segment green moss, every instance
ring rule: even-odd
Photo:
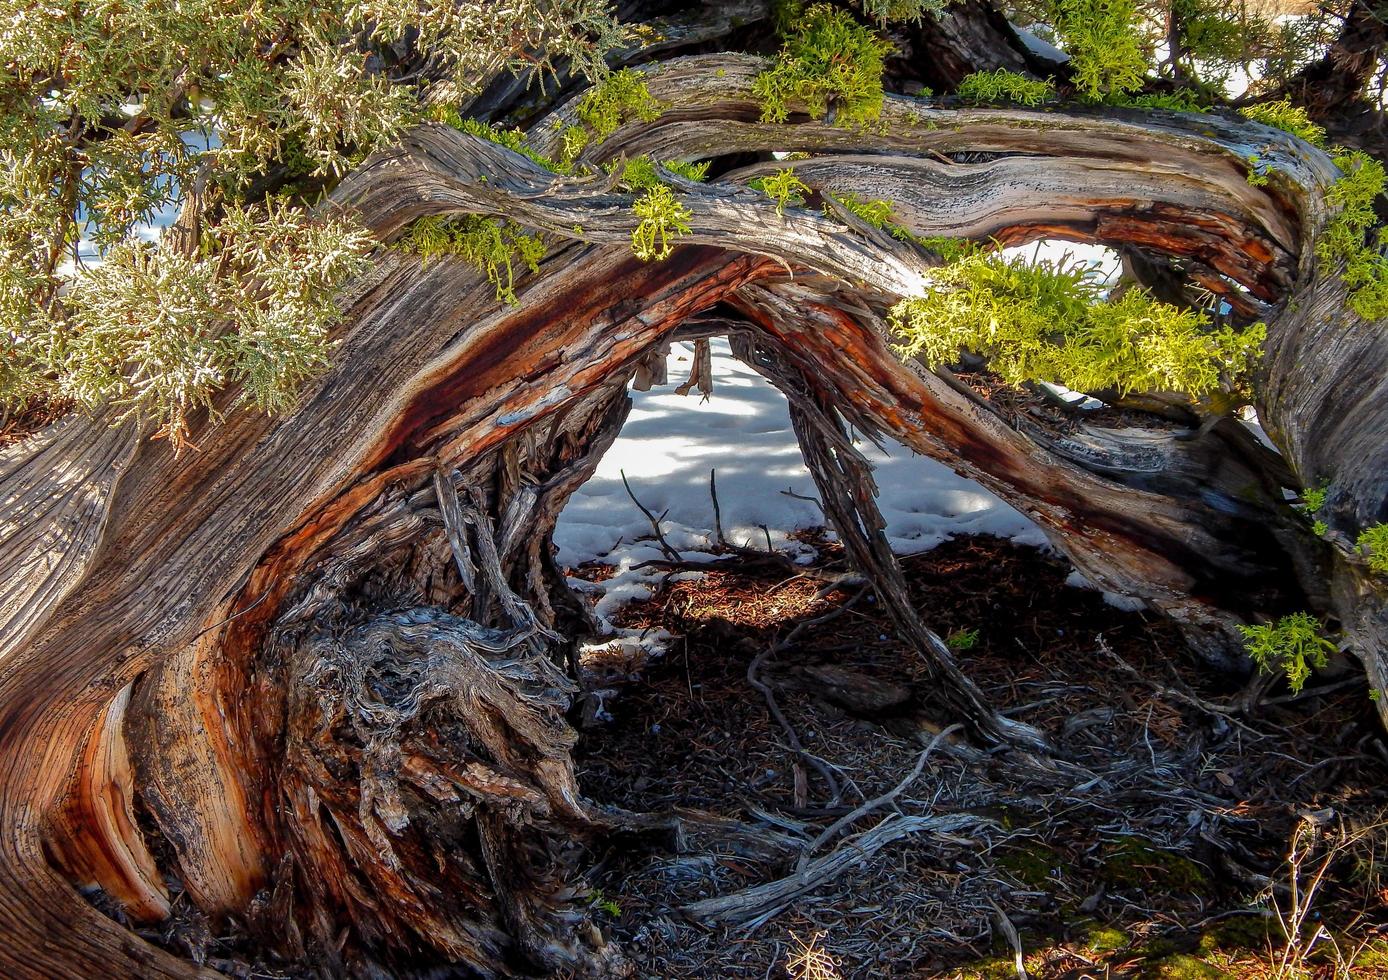
[[[1218,980],[1226,975],[1222,970],[1192,955],[1186,954],[1174,954],[1156,962],[1144,972],[1144,976],[1156,980]]]
[[[1010,844],[1003,847],[996,863],[1019,881],[1032,888],[1044,888],[1050,881],[1052,871],[1065,862],[1064,857],[1053,848],[1039,841],[1025,841],[1017,844]]]
[[[1258,323],[1244,330],[1214,329],[1205,315],[1161,302],[1142,289],[1132,289],[1111,300],[1082,268],[1011,260],[994,253],[973,252],[933,273],[929,289],[921,296],[903,300],[892,309],[890,320],[899,337],[898,352],[904,357],[919,357],[930,367],[953,362],[964,349],[987,356],[992,368],[1010,385],[1036,380],[1057,381],[1077,390],[1176,391],[1197,398],[1221,387],[1239,393],[1259,355],[1266,328]]]
[[[965,77],[957,86],[957,94],[962,98],[983,102],[1009,102],[1029,106],[1035,106],[1055,98],[1055,85],[1050,79],[1042,80],[1032,79],[1015,72],[999,69],[993,72],[976,72]]]
[[[1121,929],[1108,925],[1097,925],[1089,930],[1084,941],[1086,948],[1095,952],[1113,952],[1127,947],[1132,941],[1131,936]]]
[[[419,256],[425,263],[442,256],[457,256],[469,262],[485,273],[489,281],[495,285],[497,299],[513,304],[517,302],[514,290],[516,264],[522,264],[535,273],[546,250],[543,240],[513,222],[474,215],[465,215],[455,218],[428,216],[416,220],[405,235],[396,243],[396,247]]]
[[[1362,530],[1356,540],[1356,544],[1366,555],[1370,569],[1376,573],[1388,575],[1388,524],[1378,523]]]
[[[1209,884],[1206,874],[1198,864],[1183,855],[1162,849],[1141,837],[1129,836],[1120,838],[1106,848],[1100,873],[1106,882],[1118,887],[1158,887],[1166,891],[1198,893],[1208,888]]]
[[[1271,934],[1269,930],[1270,919],[1261,915],[1239,915],[1222,920],[1199,938],[1199,948],[1201,952],[1208,953],[1220,950],[1249,950],[1261,952],[1268,948]]]
[[[824,118],[833,109],[835,124],[846,127],[862,125],[879,118],[883,100],[882,76],[885,57],[892,46],[855,21],[848,12],[824,4],[814,4],[798,18],[798,31],[787,39],[773,66],[756,77],[751,90],[762,106],[762,121],[784,122],[795,105],[802,106],[814,119]]]
[[[1299,692],[1310,675],[1312,667],[1323,668],[1327,666],[1327,654],[1337,651],[1336,645],[1321,635],[1322,625],[1316,618],[1302,611],[1281,618],[1274,623],[1252,626],[1239,625],[1248,654],[1262,670],[1270,673],[1285,672],[1293,694]]]
[[[443,120],[464,132],[504,147],[525,156],[533,162],[549,171],[567,173],[572,169],[569,164],[556,161],[539,153],[526,145],[524,133],[518,129],[504,130],[492,124],[469,118],[459,120],[455,123],[451,118]]]
[[[969,965],[960,969],[958,976],[961,980],[1013,980],[1016,975],[1014,960],[1010,957],[991,957]]]
[[[635,203],[633,208],[640,221],[632,236],[633,253],[642,261],[662,260],[668,257],[673,250],[671,239],[690,233],[689,220],[693,214],[678,201],[669,187],[663,184],[659,184],[646,191]]]
[[[1318,148],[1326,149],[1326,131],[1311,120],[1304,109],[1285,100],[1276,101],[1244,107],[1239,110],[1242,115],[1249,119],[1287,132]]]
[[[1069,55],[1074,83],[1083,98],[1097,101],[1141,88],[1147,68],[1140,35],[1142,21],[1134,0],[1057,0],[1055,27],[1061,38],[1061,45]]]
[[[797,177],[792,168],[784,168],[771,175],[756,178],[749,182],[749,186],[764,193],[775,202],[778,213],[783,214],[786,207],[791,206],[798,207],[804,205],[812,189]]]
[[[594,141],[601,142],[626,123],[634,121],[651,121],[658,117],[665,106],[650,93],[644,73],[633,69],[624,69],[611,73],[599,84],[589,89],[578,101],[575,112],[579,123],[565,127],[561,134],[560,163],[567,168]]]
[[[1123,107],[1166,110],[1175,112],[1206,113],[1210,110],[1197,93],[1182,90],[1172,93],[1159,93],[1134,96],[1121,93],[1112,94],[1106,99],[1107,104]]]
[[[1377,970],[1388,974],[1388,940],[1379,940],[1367,944],[1354,959],[1352,966],[1364,971]]]
[[[1317,256],[1325,263],[1343,263],[1342,278],[1350,288],[1349,305],[1362,318],[1372,320],[1388,316],[1388,261],[1379,250],[1385,243],[1382,232],[1376,237],[1375,248],[1366,243],[1367,233],[1378,223],[1373,201],[1383,192],[1388,177],[1382,163],[1359,151],[1338,155],[1334,161],[1343,174],[1326,194],[1327,205],[1335,212],[1316,243]]]

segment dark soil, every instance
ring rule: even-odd
[[[1270,910],[1289,904],[1287,853],[1293,831],[1310,854],[1303,880],[1333,851],[1308,929],[1324,924],[1349,963],[1362,941],[1354,976],[1382,976],[1388,872],[1381,863],[1388,754],[1361,675],[1321,673],[1297,699],[1261,678],[1219,676],[1188,650],[1170,624],[1148,613],[1119,611],[1094,592],[1065,585],[1069,565],[1039,550],[971,537],[902,560],[914,599],[934,630],[953,639],[961,663],[997,704],[1047,733],[1061,753],[1054,763],[981,752],[952,734],[906,790],[815,852],[822,855],[891,814],[972,814],[982,822],[967,836],[920,834],[891,844],[763,921],[705,926],[680,914],[681,905],[787,876],[796,855],[755,845],[756,832],[799,848],[852,808],[897,786],[949,718],[937,717],[921,662],[899,644],[867,594],[758,669],[805,749],[836,773],[844,798],[836,803],[814,765],[801,761],[748,675],[748,665],[776,639],[854,599],[856,587],[821,595],[821,583],[770,569],[730,568],[666,586],[653,599],[626,608],[622,626],[665,629],[677,636],[664,656],[645,662],[591,651],[584,660],[591,679],[621,692],[603,703],[614,720],[586,731],[578,749],[584,792],[598,802],[644,812],[687,808],[743,822],[741,838],[691,833],[681,849],[623,842],[601,858],[591,877],[599,921],[635,958],[638,975],[656,977],[1015,976],[1002,918],[1017,929],[1031,976],[1272,976],[1287,942]],[[1305,963],[1312,975],[1333,976],[1331,947],[1325,940]],[[835,564],[835,547],[819,540],[826,567]],[[819,967],[802,963],[806,949],[826,957]]]

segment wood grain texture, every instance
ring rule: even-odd
[[[1388,332],[1343,313],[1343,289],[1311,254],[1333,170],[1327,158],[1270,129],[1217,118],[1075,110],[951,109],[920,100],[889,98],[882,131],[852,132],[796,116],[784,127],[762,124],[748,87],[761,62],[745,56],[704,56],[650,66],[651,90],[668,105],[656,121],[626,126],[585,154],[592,164],[642,152],[673,160],[769,149],[816,151],[806,171],[816,185],[878,197],[887,185],[918,234],[996,234],[1013,241],[1056,232],[1195,257],[1274,313],[1260,407],[1291,468],[1302,480],[1335,479],[1333,548],[1314,541],[1279,501],[1279,469],[1226,426],[1174,436],[1147,431],[1046,434],[891,354],[880,326],[883,304],[924,287],[931,260],[903,243],[804,209],[785,212],[738,183],[675,184],[691,213],[691,234],[667,262],[647,266],[630,257],[631,201],[599,179],[557,178],[510,151],[436,125],[369,159],[334,192],[333,204],[356,212],[385,240],[421,214],[499,213],[549,233],[553,246],[539,273],[520,282],[518,307],[502,307],[474,270],[452,259],[423,265],[386,248],[346,297],[333,368],[281,419],[238,413],[194,433],[198,449],[178,457],[103,414],[68,419],[0,453],[0,558],[9,572],[0,606],[0,971],[12,976],[191,976],[199,969],[146,945],[83,902],[68,879],[95,880],[133,909],[158,912],[158,890],[128,824],[128,782],[111,725],[130,683],[142,675],[128,730],[138,786],[174,850],[188,891],[211,911],[243,907],[284,880],[285,841],[299,833],[296,862],[342,868],[305,793],[278,797],[269,760],[284,750],[255,736],[262,717],[326,718],[300,670],[287,689],[266,663],[267,639],[348,603],[386,602],[402,582],[430,603],[459,599],[441,515],[426,502],[438,469],[490,474],[482,499],[509,562],[527,580],[553,583],[546,530],[619,425],[620,389],[638,361],[689,317],[728,302],[849,414],[977,478],[1037,521],[1103,587],[1144,597],[1216,646],[1256,604],[1238,584],[1267,575],[1283,595],[1326,596],[1374,677],[1384,680],[1384,591],[1344,544],[1355,527],[1386,514],[1388,399],[1381,397]],[[532,949],[551,925],[523,896],[510,897],[506,931]],[[304,740],[296,788],[324,778],[310,762],[344,749],[337,741]],[[422,928],[417,895],[382,928],[398,936]],[[569,105],[537,124],[532,141],[544,151],[573,113]],[[1277,170],[1268,189],[1248,186],[1243,161],[1253,152]],[[465,782],[414,761],[410,770],[424,787]],[[325,925],[356,901],[345,883],[323,907]],[[561,466],[538,451],[546,431],[573,451]],[[1023,155],[964,165],[939,158],[963,151]],[[555,467],[529,483],[523,468],[537,459]],[[66,877],[46,860],[45,844],[62,859]],[[492,822],[495,847],[516,840]],[[562,618],[532,595],[546,622]],[[268,813],[288,798],[290,817]]]

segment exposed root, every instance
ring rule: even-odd
[[[430,948],[443,960],[464,963],[488,976],[518,968],[568,969],[606,976],[621,965],[615,951],[590,948],[577,929],[584,917],[567,887],[581,843],[596,821],[580,798],[570,755],[576,736],[563,717],[573,686],[548,657],[534,624],[501,631],[425,607],[380,617],[339,637],[321,636],[297,648],[290,660],[291,696],[281,795],[289,815],[284,828],[292,863],[299,942],[290,935],[289,952],[350,968],[362,948],[407,954]]]

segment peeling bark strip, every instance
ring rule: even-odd
[[[1382,686],[1388,625],[1382,586],[1344,546],[1350,532],[1388,509],[1388,331],[1345,314],[1343,285],[1313,260],[1331,162],[1282,134],[1249,123],[1158,114],[937,108],[925,101],[889,97],[881,133],[842,130],[803,118],[764,126],[748,89],[759,59],[710,55],[649,66],[651,90],[668,108],[585,150],[589,164],[647,152],[662,160],[798,149],[818,153],[802,170],[814,188],[893,198],[914,233],[995,235],[1010,242],[1059,233],[1191,258],[1198,276],[1269,314],[1269,355],[1259,408],[1299,479],[1334,478],[1332,549],[1311,537],[1282,503],[1283,468],[1239,426],[1051,432],[891,354],[880,318],[886,303],[921,288],[929,261],[910,246],[804,209],[785,212],[736,182],[766,169],[754,166],[708,186],[677,182],[692,228],[669,261],[645,266],[630,257],[631,201],[596,179],[560,178],[489,142],[431,125],[365,162],[333,195],[388,240],[421,214],[501,213],[558,241],[539,273],[518,286],[519,307],[497,308],[492,287],[456,260],[420,264],[386,248],[347,297],[336,366],[282,419],[235,413],[195,434],[198,451],[180,457],[103,418],[69,418],[0,454],[0,559],[7,571],[0,615],[0,969],[7,976],[187,977],[205,971],[145,944],[83,902],[71,885],[97,883],[136,916],[162,915],[161,874],[175,874],[202,909],[235,914],[269,944],[337,970],[462,961],[499,975],[530,969],[617,970],[617,954],[582,940],[582,912],[563,884],[576,844],[611,823],[576,796],[560,662],[584,624],[547,546],[563,501],[590,473],[626,415],[625,382],[684,321],[716,306],[742,315],[748,350],[797,394],[796,418],[834,518],[859,561],[896,594],[864,468],[842,440],[841,422],[892,435],[974,477],[1031,516],[1103,587],[1145,598],[1218,654],[1239,617],[1309,603],[1339,614],[1355,651]],[[979,737],[1034,742],[987,705],[907,605],[891,609],[935,671],[944,700]],[[156,868],[132,814],[137,797],[154,817],[175,866]],[[574,113],[570,104],[537,123],[531,141],[544,152]],[[1254,153],[1275,170],[1268,189],[1247,185],[1244,159]],[[1003,153],[985,165],[953,163],[949,153]]]

